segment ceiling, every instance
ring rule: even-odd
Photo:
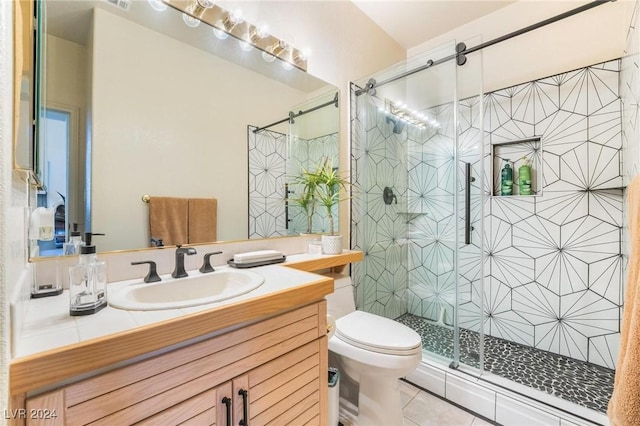
[[[372,20],[403,47],[408,49],[431,39],[515,2],[514,0],[415,0],[411,1],[399,0],[351,0],[354,4],[364,12]]]

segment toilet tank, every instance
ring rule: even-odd
[[[355,305],[354,290],[350,276],[338,274],[324,274],[334,279],[334,292],[326,296],[327,304],[327,313],[337,319],[356,310]]]

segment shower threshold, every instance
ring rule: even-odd
[[[498,338],[484,335],[484,364],[485,371],[587,408],[604,413],[613,390],[614,370]],[[414,329],[421,336],[424,350],[449,359],[453,358],[453,329],[444,327],[430,320],[410,314],[405,314],[396,320]],[[460,328],[460,363],[479,368],[479,333]]]

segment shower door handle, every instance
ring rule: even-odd
[[[476,179],[472,176],[471,163],[465,163],[465,229],[465,245],[471,244],[471,233],[473,229],[471,225],[471,185]]]
[[[285,230],[289,230],[289,224],[291,220],[289,216],[289,195],[294,192],[289,190],[289,184],[287,183],[286,182],[284,186],[285,190],[285,197],[284,195],[285,202],[284,206],[285,212]]]

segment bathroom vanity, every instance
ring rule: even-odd
[[[341,267],[362,258],[362,252],[346,252],[336,256],[290,256],[293,260],[282,266],[270,266],[254,270],[265,275],[265,283],[256,294],[248,294],[229,303],[216,304],[193,313],[17,358],[11,364],[11,391],[13,405],[7,413],[11,424],[79,425],[84,424],[194,424],[237,425],[286,424],[294,420],[298,424],[326,424],[328,355],[325,296],[333,291],[333,279],[308,272]]]

